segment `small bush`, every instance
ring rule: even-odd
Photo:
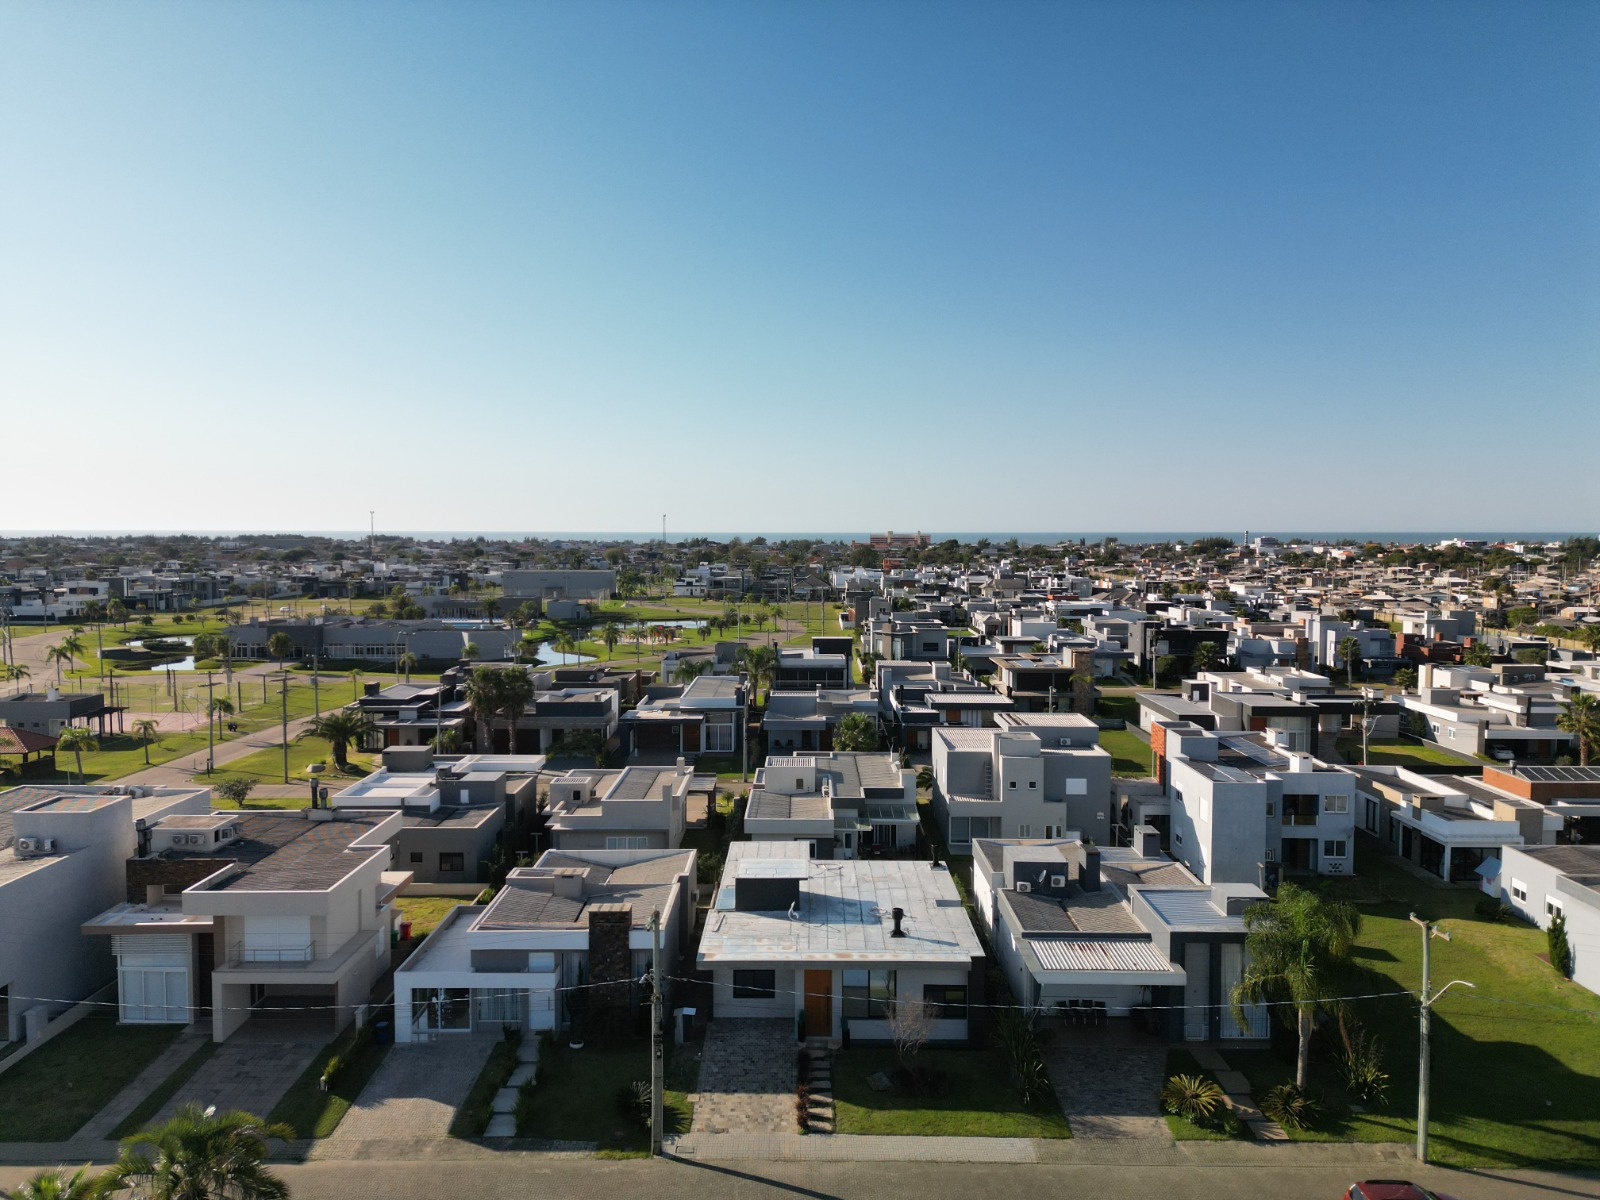
[[[1513,910],[1510,906],[1496,897],[1485,895],[1475,903],[1474,908],[1476,915],[1493,922],[1502,922],[1512,914]]]
[[[1169,1078],[1161,1090],[1160,1099],[1165,1111],[1184,1118],[1192,1123],[1199,1124],[1213,1116],[1224,1101],[1224,1093],[1217,1083],[1201,1076],[1179,1074]]]
[[[1292,1083],[1283,1083],[1272,1088],[1260,1102],[1260,1109],[1265,1116],[1287,1129],[1308,1129],[1313,1127],[1321,1115],[1321,1106]]]
[[[1017,1082],[1019,1098],[1024,1107],[1031,1107],[1044,1102],[1051,1092],[1051,1085],[1047,1070],[1042,1058],[1035,1057],[1020,1068],[1017,1073]]]
[[[1553,916],[1546,931],[1548,955],[1551,966],[1564,978],[1570,978],[1573,970],[1573,956],[1568,936],[1564,912],[1557,910]]]
[[[1363,1103],[1383,1107],[1388,1100],[1389,1075],[1384,1071],[1381,1048],[1375,1037],[1363,1031],[1355,1035],[1340,1064],[1341,1073],[1347,1090],[1351,1096]]]
[[[652,1097],[651,1085],[648,1081],[636,1081],[617,1090],[616,1103],[619,1114],[627,1123],[636,1128],[649,1130],[651,1123]]]
[[[325,1065],[320,1078],[320,1086],[324,1092],[332,1090],[336,1085],[339,1078],[343,1073],[346,1065],[343,1056],[335,1055],[329,1059]]]

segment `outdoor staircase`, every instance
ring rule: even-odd
[[[833,1134],[835,1126],[835,1109],[832,1087],[831,1064],[831,1050],[826,1039],[816,1038],[807,1040],[804,1051],[808,1062],[807,1077],[809,1088],[809,1099],[807,1111],[807,1129],[814,1134]]]

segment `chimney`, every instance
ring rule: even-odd
[[[61,695],[59,690],[56,686],[50,685],[47,690],[47,700],[51,702],[59,701]]]
[[[892,917],[894,926],[890,936],[896,938],[902,938],[907,936],[902,928],[902,924],[905,914],[903,908],[896,907],[892,909]]]
[[[1080,842],[1079,886],[1085,891],[1098,891],[1100,887],[1100,849],[1090,842]]]

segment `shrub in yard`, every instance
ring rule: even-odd
[[[1178,1074],[1169,1078],[1161,1089],[1160,1098],[1163,1108],[1168,1112],[1197,1124],[1211,1117],[1223,1103],[1224,1093],[1215,1081],[1196,1075]]]
[[[321,1089],[326,1092],[335,1087],[339,1078],[343,1074],[345,1067],[345,1061],[341,1055],[333,1055],[325,1065],[320,1078]]]
[[[1553,968],[1566,979],[1571,977],[1573,966],[1573,957],[1568,937],[1564,912],[1556,910],[1546,931],[1549,960]]]
[[[1376,1038],[1365,1031],[1357,1031],[1341,1058],[1340,1069],[1347,1090],[1356,1100],[1381,1107],[1387,1104],[1389,1077],[1384,1069],[1381,1048]]]
[[[1321,1106],[1292,1083],[1284,1083],[1272,1088],[1260,1102],[1260,1109],[1265,1116],[1287,1129],[1307,1129],[1313,1127],[1321,1115]]]
[[[640,1129],[649,1129],[651,1124],[652,1097],[651,1086],[648,1081],[636,1081],[617,1090],[616,1103],[620,1116],[631,1125]]]
[[[1510,906],[1496,897],[1486,895],[1480,898],[1474,905],[1474,910],[1477,915],[1491,921],[1497,922],[1502,921],[1511,915],[1513,911]]]

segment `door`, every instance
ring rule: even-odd
[[[831,970],[806,970],[804,974],[805,1005],[804,1010],[806,1036],[811,1037],[832,1037],[832,1012],[833,975]]]

